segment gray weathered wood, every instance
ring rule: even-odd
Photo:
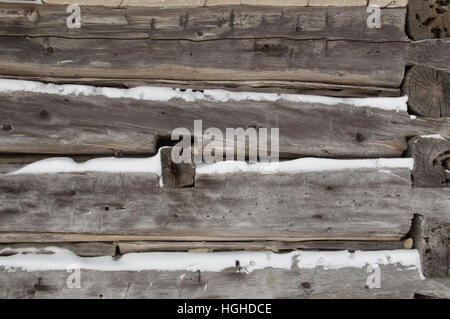
[[[450,297],[450,289],[433,281],[420,279],[417,270],[410,269],[397,265],[380,266],[381,276],[380,288],[365,289],[367,278],[370,274],[363,268],[348,268],[324,270],[320,268],[310,269],[299,269],[294,267],[290,270],[267,268],[263,270],[255,270],[249,274],[243,271],[238,272],[233,264],[230,268],[220,272],[159,271],[121,272],[81,270],[81,288],[69,289],[66,284],[69,273],[64,270],[58,271],[40,271],[28,272],[20,270],[13,272],[0,271],[0,298],[146,298],[311,298],[414,298],[416,292],[429,296]]]
[[[254,101],[226,102],[202,101],[188,102],[178,99],[162,102],[157,102],[127,99],[111,99],[104,97],[66,96],[19,92],[9,94],[0,94],[0,118],[5,129],[0,130],[0,152],[67,154],[155,154],[162,137],[168,138],[175,128],[185,127],[193,133],[194,120],[203,120],[203,130],[210,127],[220,128],[224,133],[227,128],[279,128],[280,156],[286,158],[302,156],[313,156],[343,158],[353,157],[400,157],[407,148],[407,137],[439,133],[450,138],[450,118],[430,119],[411,119],[406,112],[388,111],[376,108],[356,107],[344,104],[326,105],[315,103],[295,103],[282,100],[274,102]]]
[[[18,77],[55,77],[63,79],[97,77],[107,79],[152,79],[196,81],[213,80],[277,80],[400,88],[406,64],[419,64],[450,72],[449,57],[450,40],[431,40],[423,42],[373,42],[319,39],[311,40],[292,40],[279,38],[267,39],[225,39],[205,41],[137,39],[133,40],[115,39],[70,39],[55,37],[43,37],[34,38],[0,36],[0,74]]]
[[[20,6],[16,4],[1,4],[0,9],[0,35],[13,36],[83,38],[106,38],[141,39],[146,38],[168,40],[188,39],[194,41],[201,41],[217,39],[268,38],[313,39],[341,39],[371,41],[408,41],[405,31],[406,8],[390,9],[382,9],[383,25],[381,29],[371,29],[367,27],[367,16],[366,7],[310,7],[236,6],[188,8],[112,8],[93,6],[81,7],[81,29],[71,29],[66,26],[66,20],[69,15],[66,11],[67,6]]]
[[[4,175],[0,176],[0,230],[7,240],[10,232],[58,233],[87,235],[93,234],[106,236],[96,241],[110,241],[109,235],[145,235],[147,239],[160,240],[212,240],[249,240],[322,240],[326,239],[353,240],[399,240],[409,232],[413,213],[423,212],[424,208],[438,211],[448,209],[448,192],[436,193],[432,201],[415,202],[408,169],[390,169],[390,173],[367,169],[358,169],[330,172],[283,174],[268,174],[248,173],[218,176],[212,175],[200,175],[196,177],[195,188],[159,188],[157,175],[132,173],[122,174],[107,173]],[[146,240],[131,238],[127,240]]]
[[[160,149],[161,167],[161,177],[164,187],[170,187],[174,188],[179,187],[189,187],[194,185],[195,173],[195,167],[193,163],[175,163],[172,158],[172,147],[167,147]]]
[[[407,29],[410,37],[416,40],[420,40],[434,38],[444,38],[450,36],[450,15],[448,11],[448,1],[434,0],[408,0],[408,6]]]
[[[450,141],[445,139],[416,137],[409,141],[408,155],[414,158],[414,168],[412,173],[414,186],[427,187],[445,187],[450,186],[450,173],[448,165],[450,157]]]
[[[252,81],[246,80],[181,80],[174,79],[172,80],[156,79],[136,79],[132,78],[122,79],[109,79],[92,77],[88,78],[72,78],[68,77],[64,78],[31,76],[20,76],[22,80],[41,81],[46,83],[67,84],[77,84],[109,87],[130,88],[145,85],[198,90],[199,91],[206,89],[226,89],[232,91],[246,91],[286,93],[293,93],[319,95],[342,97],[393,97],[401,95],[400,88],[393,88],[376,86],[350,85],[310,82],[273,80],[256,80]],[[11,79],[17,78],[16,76],[2,75],[2,78]]]
[[[255,5],[274,6],[274,5],[283,7],[286,6],[304,7],[311,6],[332,6],[341,7],[360,6],[364,7],[368,4],[390,7],[405,7],[407,4],[407,0],[321,0],[279,0],[275,2],[268,0],[209,0],[205,2],[204,0],[129,0],[125,1],[117,0],[48,0],[44,3],[53,4],[64,4],[75,3],[89,6],[98,5],[125,8],[134,6],[143,7],[198,7],[213,6],[236,5]]]
[[[423,271],[426,276],[450,276],[450,215],[447,211],[447,218],[434,216],[433,214],[425,213],[421,215],[415,215],[413,220],[412,233],[414,240],[414,248],[418,249],[421,255],[422,267]]]
[[[358,250],[378,250],[401,249],[405,248],[405,241],[313,241],[291,242],[278,242],[274,241],[260,242],[175,242],[168,242],[148,241],[146,242],[117,242],[121,254],[137,252],[168,251],[205,251],[209,252],[218,251],[234,251],[238,250],[257,251],[269,251],[278,252],[298,249],[307,250],[347,250],[351,251]]]
[[[299,240],[316,239],[401,239],[409,230],[413,213],[426,214],[430,209],[433,213],[448,214],[449,204],[449,189],[428,190],[411,188],[408,169],[392,169],[391,173],[361,170],[326,173],[311,173],[278,175],[237,174],[230,176],[197,176],[195,188],[179,189],[162,189],[157,186],[157,178],[153,175],[125,174],[54,174],[1,176],[2,188],[1,232],[53,232],[73,234],[83,233],[77,237],[93,234],[104,235],[106,240],[111,240],[110,235],[140,235],[155,240],[182,238],[176,240],[222,240],[273,239]],[[38,198],[48,198],[44,203]],[[54,223],[46,222],[51,217]],[[8,240],[8,233],[4,233],[4,237]],[[146,240],[131,238],[127,240]],[[329,210],[333,206],[333,215]]]
[[[447,72],[450,72],[450,38],[445,38],[443,39],[435,39],[418,41],[410,43],[406,52],[406,57],[407,65],[419,65]]]
[[[421,287],[416,291],[415,296],[416,299],[423,298],[427,298],[431,299],[436,298],[443,298],[450,299],[449,293],[450,281],[450,277],[434,277],[427,280],[427,284]]]
[[[4,244],[0,245],[0,256],[9,256],[17,254],[17,249],[24,249],[25,251],[31,247],[37,249],[38,251],[32,253],[43,254],[50,254],[54,253],[46,248],[51,247],[56,247],[70,250],[79,256],[84,257],[109,256],[116,256],[116,245],[111,243],[97,242],[90,242],[88,243],[54,243],[50,244],[36,243],[8,244]]]
[[[407,72],[403,86],[403,90],[404,94],[408,95],[408,104],[410,113],[412,113],[428,117],[443,117],[450,116],[450,73],[437,71],[437,70],[420,66],[414,66]]]
[[[69,39],[56,37],[34,38],[0,36],[0,74],[20,76],[63,77],[83,77],[161,79],[194,80],[288,80],[340,84],[393,87],[399,87],[403,78],[408,43],[398,42],[386,42],[380,43],[370,42],[318,39],[301,41],[277,38],[271,39],[226,39],[198,42],[187,40],[157,40],[149,39],[135,40],[113,39]],[[444,62],[442,67],[447,67],[449,62]]]

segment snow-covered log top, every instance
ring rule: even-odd
[[[29,271],[60,270],[65,270],[75,265],[82,269],[105,271],[141,271],[145,270],[178,271],[182,270],[191,271],[202,271],[217,272],[236,266],[236,261],[249,272],[259,269],[272,268],[291,269],[294,263],[301,269],[312,269],[318,267],[326,269],[338,269],[347,267],[362,268],[368,265],[375,267],[379,265],[400,265],[417,269],[422,276],[420,256],[417,250],[399,250],[357,251],[353,252],[343,251],[296,251],[289,253],[281,254],[269,252],[245,252],[241,251],[231,252],[201,253],[166,252],[134,253],[125,254],[117,260],[110,256],[96,257],[80,257],[69,250],[55,247],[48,247],[45,251],[50,251],[54,254],[37,254],[38,249],[30,248],[14,249],[19,253],[14,255],[0,258],[0,266],[8,270],[13,270],[19,268]]]
[[[189,89],[185,90],[175,89],[164,87],[142,86],[126,89],[80,85],[67,85],[45,84],[40,82],[4,79],[0,79],[0,93],[23,92],[64,95],[104,96],[110,98],[129,98],[138,100],[161,101],[168,101],[174,99],[181,99],[187,102],[206,101],[226,102],[253,101],[270,101],[268,102],[281,101],[315,103],[327,105],[347,104],[351,106],[360,107],[371,107],[395,111],[407,111],[407,96],[397,97],[357,98],[343,98],[309,95],[250,92],[236,92],[216,89],[214,90],[194,91]]]

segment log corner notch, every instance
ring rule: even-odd
[[[442,117],[446,117],[450,116],[450,73],[439,71],[435,69],[417,65],[409,69],[406,74],[402,88],[402,92],[408,96],[408,102],[409,112],[416,115],[435,118]]]
[[[414,40],[421,40],[435,38],[444,38],[450,36],[450,23],[449,0],[408,0],[407,21],[407,35]]]
[[[194,186],[195,172],[195,166],[191,163],[178,163],[180,164],[174,162],[171,155],[173,147],[164,147],[160,149],[161,167],[161,177],[163,186],[169,188],[186,187],[190,187]]]
[[[408,154],[414,158],[414,166],[412,176],[413,186],[420,187],[445,187],[450,186],[450,141],[449,141],[436,135],[437,138],[429,137],[416,137],[409,140]]]

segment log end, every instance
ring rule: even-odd
[[[450,186],[450,167],[448,166],[450,163],[450,141],[445,139],[417,137],[410,141],[409,155],[414,158],[414,168],[412,174],[413,185],[421,187],[445,187]]]
[[[403,94],[408,95],[408,106],[410,112],[421,116],[438,118],[450,116],[450,74],[445,72],[439,71],[434,69],[421,66],[414,66],[407,72],[403,86]]]
[[[185,187],[189,187],[194,186],[195,170],[195,166],[191,163],[182,163],[178,164],[173,161],[171,155],[172,147],[165,147],[160,150],[161,162],[162,176],[161,176],[164,187],[170,188]]]

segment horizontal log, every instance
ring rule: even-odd
[[[17,232],[79,234],[77,238],[94,234],[111,240],[110,235],[135,236],[147,236],[144,238],[129,238],[124,240],[222,240],[226,238],[230,240],[272,240],[287,239],[291,241],[310,240],[399,240],[407,234],[410,228],[413,214],[428,210],[447,211],[450,188],[430,194],[429,198],[416,199],[411,185],[409,169],[404,168],[392,168],[388,171],[373,169],[361,169],[323,172],[276,174],[242,173],[219,175],[197,175],[194,188],[160,188],[157,175],[137,173],[96,173],[0,175],[0,197],[2,204],[0,211],[0,237],[8,241],[8,233]]]
[[[0,133],[0,152],[66,154],[155,154],[162,137],[169,137],[175,128],[185,127],[193,133],[194,120],[203,120],[203,129],[214,127],[226,132],[226,128],[279,128],[279,138],[280,156],[286,158],[303,156],[338,157],[344,158],[353,157],[400,157],[407,148],[406,139],[411,136],[439,133],[450,138],[450,118],[430,119],[411,119],[405,111],[394,112],[377,108],[357,107],[342,102],[335,105],[305,102],[291,102],[280,98],[277,102],[244,100],[223,102],[206,98],[192,102],[174,98],[168,101],[150,101],[130,99],[112,99],[101,96],[66,96],[49,94],[29,93],[20,91],[6,94],[0,94],[0,117],[3,121]]]
[[[67,6],[48,6],[22,7],[15,4],[0,5],[0,35],[9,36],[87,38],[103,38],[180,40],[203,41],[216,39],[269,38],[306,39],[339,39],[377,41],[403,41],[408,40],[404,30],[405,26],[406,8],[394,9],[382,9],[382,29],[370,29],[367,25],[368,12],[365,7],[323,7],[311,8],[297,7],[241,6],[186,8],[124,8],[97,6],[81,7],[81,29],[71,29],[66,26],[66,20],[69,15],[66,11]]]
[[[415,294],[415,298],[419,299],[420,298],[426,298],[431,299],[436,298],[447,299],[449,298],[447,290],[450,285],[450,277],[434,277],[427,281],[427,285],[419,288]]]
[[[262,242],[170,242],[149,241],[145,242],[116,242],[121,254],[141,252],[164,251],[200,251],[204,252],[245,250],[248,251],[270,251],[275,252],[295,250],[299,249],[304,250],[347,250],[351,251],[360,250],[380,250],[403,249],[408,245],[405,241],[313,241],[291,242],[278,242],[274,241]]]
[[[126,1],[114,0],[109,1],[101,0],[46,0],[45,4],[70,4],[70,3],[82,5],[97,5],[117,7],[137,6],[158,7],[162,6],[165,7],[196,7],[230,5],[247,5],[290,6],[366,6],[368,3],[366,0],[279,0],[274,3],[273,1],[265,0],[210,0],[206,1],[202,0],[146,0],[124,0]],[[392,7],[405,7],[409,1],[406,0],[370,0],[368,4]]]
[[[407,65],[420,65],[424,67],[432,68],[438,70],[446,72],[450,72],[450,38],[445,38],[443,39],[439,39],[425,40],[413,42],[409,44],[406,57]],[[435,88],[429,88],[432,89],[437,89]]]
[[[402,81],[409,44],[401,42],[372,43],[357,41],[332,41],[324,39],[311,40],[265,39],[227,39],[197,42],[188,40],[157,40],[149,39],[135,40],[113,39],[69,39],[56,37],[38,38],[0,36],[0,74],[22,76],[59,77],[83,77],[159,79],[175,80],[286,80],[353,85],[380,86],[398,88]],[[447,67],[449,53],[445,53],[439,61],[443,60],[443,67]],[[443,47],[448,47],[447,42]]]
[[[8,268],[0,272],[0,284],[7,289],[0,289],[0,297],[6,298],[210,298],[414,298],[418,294],[429,297],[434,296],[449,298],[450,289],[434,280],[422,280],[420,270],[415,265],[405,264],[400,255],[402,251],[384,252],[380,252],[377,261],[363,252],[355,256],[342,252],[338,253],[347,264],[325,267],[336,253],[314,253],[298,252],[288,255],[264,253],[227,254],[219,253],[204,254],[192,253],[162,253],[125,255],[114,261],[109,258],[97,258],[93,264],[88,258],[81,258],[63,253],[58,261],[46,256],[20,256],[0,257],[0,263]],[[74,271],[67,271],[67,267],[70,262],[72,267],[80,266],[77,289],[71,288]],[[368,268],[368,263],[377,268],[381,279],[378,283],[370,280],[375,274],[373,269]],[[212,260],[221,260],[213,268],[224,268],[220,271],[210,271]],[[408,262],[416,257],[412,251]],[[60,260],[63,255],[70,260]],[[150,261],[141,269],[145,260]],[[55,270],[40,269],[50,267]],[[173,260],[179,261],[175,266]],[[104,267],[103,272],[97,269]]]
[[[0,271],[0,285],[9,288],[0,290],[0,298],[92,298],[96,299],[111,298],[229,298],[414,298],[417,291],[428,296],[438,294],[447,298],[450,294],[442,287],[427,288],[427,282],[423,283],[417,277],[416,271],[404,269],[397,266],[381,266],[383,284],[381,289],[364,289],[369,274],[363,269],[325,270],[321,269],[307,270],[287,270],[273,269],[257,270],[248,275],[232,271],[217,273],[208,272],[204,273],[181,271],[173,272],[151,271],[130,272],[122,271],[112,272],[85,270],[81,270],[81,289],[68,289],[66,282],[70,274],[66,270],[30,272],[22,271],[8,272]]]
[[[398,88],[402,82],[406,64],[418,64],[446,71],[450,71],[449,58],[450,40],[431,40],[423,42],[371,42],[318,39],[314,40],[264,39],[225,39],[199,42],[187,40],[164,40],[142,39],[138,40],[110,39],[69,39],[56,37],[40,38],[16,37],[0,36],[0,74],[19,77],[33,77],[81,78],[98,77],[106,79],[146,79],[198,81],[209,80],[273,80],[311,82],[351,85],[376,86]]]

